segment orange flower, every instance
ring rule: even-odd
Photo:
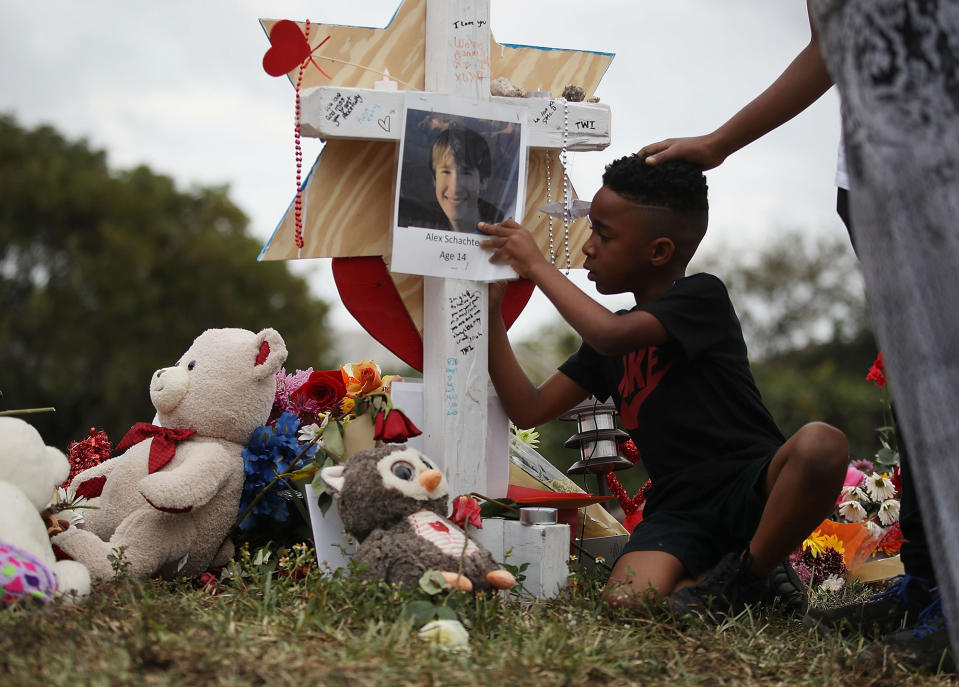
[[[348,364],[340,367],[341,374],[348,394],[352,396],[364,395],[378,390],[382,385],[381,371],[378,365],[372,360],[368,361],[364,360],[357,364]]]
[[[904,540],[899,523],[897,522],[890,527],[876,546],[877,550],[888,556],[894,555],[899,553]]]

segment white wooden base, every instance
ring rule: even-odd
[[[356,551],[357,543],[345,533],[344,527],[335,503],[323,514],[317,504],[317,495],[308,483],[304,488],[305,496],[307,501],[318,565],[322,571],[329,572],[347,566],[349,558]]]
[[[483,529],[470,531],[470,535],[489,550],[497,561],[520,567],[528,562],[523,583],[526,590],[536,598],[551,598],[568,584],[568,569],[570,532],[568,525],[562,524],[526,526],[517,521],[494,518],[483,519]]]

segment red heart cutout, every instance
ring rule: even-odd
[[[346,308],[370,335],[408,365],[422,372],[423,368],[423,343],[418,331],[390,277],[384,262],[380,256],[332,258],[332,270],[337,289]],[[520,279],[509,282],[502,309],[505,325],[509,328],[522,311],[532,294],[535,285],[529,280]]]
[[[303,33],[295,22],[288,20],[280,20],[272,28],[269,35],[272,45],[263,56],[263,68],[271,76],[283,76],[295,68],[308,58],[311,52],[309,44]]]

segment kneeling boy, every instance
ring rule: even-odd
[[[831,511],[841,487],[848,460],[846,439],[840,431],[824,423],[810,423],[786,440],[763,404],[750,370],[740,324],[723,283],[710,274],[685,275],[686,268],[705,233],[708,216],[706,180],[697,167],[682,160],[648,166],[642,157],[630,156],[609,164],[589,210],[592,232],[583,249],[588,276],[601,294],[633,293],[636,307],[613,314],[579,289],[543,258],[530,233],[514,221],[479,226],[489,237],[481,245],[494,250],[490,261],[509,263],[520,276],[532,279],[583,339],[582,347],[539,387],[532,384],[513,354],[500,313],[504,285],[491,288],[490,376],[511,420],[520,427],[531,427],[556,418],[592,394],[601,400],[614,397],[623,424],[638,448],[651,479],[643,518],[614,566],[605,593],[608,602],[619,605],[672,595],[671,603],[678,612],[708,610],[732,614],[769,596],[768,575],[791,571],[783,561]]]

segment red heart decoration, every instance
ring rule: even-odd
[[[404,362],[419,371],[423,371],[423,343],[418,331],[390,277],[384,262],[380,256],[332,258],[332,270],[337,289],[346,308],[369,334]],[[502,309],[505,325],[510,327],[528,302],[535,285],[529,280],[519,279],[509,282]]]
[[[271,76],[283,76],[295,68],[308,58],[311,52],[309,44],[299,27],[295,22],[288,20],[280,20],[272,28],[269,35],[272,45],[263,56],[263,68]]]

